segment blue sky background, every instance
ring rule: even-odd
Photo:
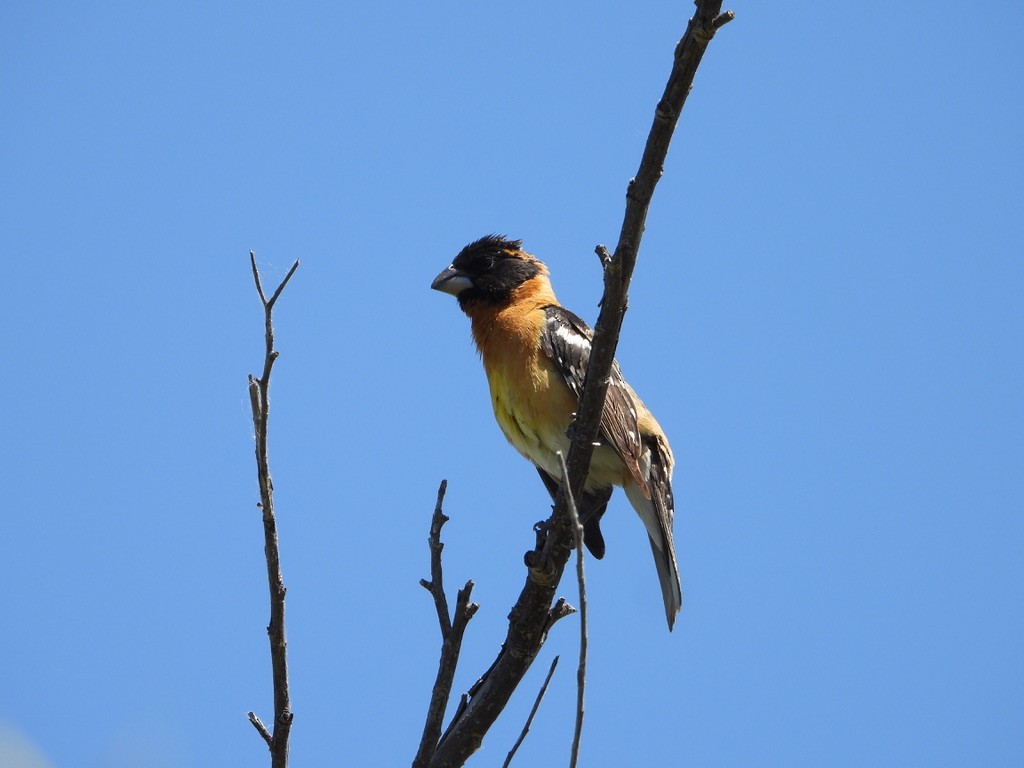
[[[466,690],[494,657],[523,579],[522,556],[548,506],[543,486],[495,427],[465,316],[428,283],[465,243],[489,231],[517,237],[549,264],[562,302],[593,322],[601,286],[594,244],[615,244],[630,179],[692,5],[685,2],[615,3],[112,3],[8,3],[0,13],[0,249],[3,255],[2,582],[0,765],[173,768],[269,764],[245,711],[271,716],[265,573],[245,375],[262,366],[262,320],[246,260],[252,247],[269,284],[303,260],[278,309],[271,445],[286,580],[294,711],[292,765],[409,765],[419,737],[440,644],[432,603],[416,582],[428,573],[427,530],[439,480],[449,479],[445,560],[451,589],[472,577],[481,607],[468,632],[456,691]],[[740,2],[703,62],[651,210],[618,358],[671,437],[677,458],[677,530],[686,604],[674,634],[667,633],[643,527],[620,494],[606,517],[607,559],[588,563],[592,628],[583,765],[799,766],[1020,765],[1024,759],[1024,317],[1021,3],[818,4]],[[554,653],[563,659],[517,764],[566,765],[571,734],[577,631],[572,619],[559,623],[529,677],[470,765],[498,766],[518,733]]]

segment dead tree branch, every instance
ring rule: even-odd
[[[538,550],[527,555],[528,575],[522,592],[511,613],[508,633],[498,657],[473,690],[467,704],[457,712],[429,765],[433,768],[458,768],[480,747],[484,736],[504,707],[541,648],[552,623],[552,601],[570,552],[571,528],[567,512],[568,491],[579,498],[589,468],[626,305],[627,294],[655,185],[661,177],[669,144],[703,54],[717,30],[733,18],[732,12],[721,13],[722,0],[695,0],[696,10],[675,50],[673,66],[663,96],[659,101],[637,174],[628,186],[626,210],[615,252],[605,260],[605,289],[590,355],[586,381],[573,432],[573,442],[567,460],[571,488],[562,487],[552,515],[543,527],[545,540]]]
[[[447,484],[443,479],[439,488],[428,541],[431,554],[431,581],[421,580],[420,584],[432,594],[436,608],[442,637],[441,654],[423,733],[417,754],[413,763],[413,768],[427,768],[440,737],[444,714],[449,700],[464,633],[469,621],[478,609],[478,604],[469,602],[474,584],[470,580],[457,594],[454,621],[450,616],[443,582],[441,529],[449,519],[443,512],[443,502]]]
[[[703,55],[716,30],[735,17],[732,11],[721,13],[722,0],[696,0],[697,10],[676,48],[673,66],[664,93],[655,110],[654,119],[636,175],[627,186],[625,215],[614,254],[610,255],[604,246],[598,246],[596,250],[604,265],[604,292],[591,350],[585,387],[575,425],[576,435],[567,460],[573,493],[579,497],[589,467],[615,353],[627,304],[627,295],[655,186],[662,176],[670,142]]]
[[[266,298],[254,254],[250,251],[250,261],[256,288],[264,310],[265,338],[265,356],[263,374],[259,379],[249,374],[248,383],[255,434],[255,448],[265,540],[265,550],[270,598],[270,622],[267,628],[270,645],[274,699],[273,734],[251,710],[248,714],[250,721],[266,742],[271,754],[271,768],[286,768],[288,761],[289,738],[293,717],[290,705],[287,664],[285,622],[285,588],[281,571],[276,519],[273,500],[273,486],[269,469],[267,445],[270,377],[273,365],[279,354],[274,348],[272,313],[274,305],[300,264],[296,261],[269,300]]]
[[[508,768],[518,749],[525,739],[547,689],[556,667],[559,660],[559,656],[555,656],[552,661],[544,681],[536,697],[535,701],[521,732],[513,746],[507,755],[506,759],[501,768]]]
[[[577,701],[575,725],[570,757],[570,768],[577,768],[584,716],[584,700],[588,645],[588,614],[584,565],[584,531],[578,515],[574,498],[570,492],[567,496],[567,508],[576,547],[577,578],[580,602],[580,635],[579,658],[577,673]],[[568,470],[563,454],[559,451],[557,455],[561,471],[560,479],[563,488],[569,486]]]

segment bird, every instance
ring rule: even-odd
[[[534,464],[552,499],[557,495],[561,474],[558,451],[567,456],[571,440],[567,433],[575,417],[582,392],[594,333],[583,320],[560,304],[554,293],[545,264],[523,249],[522,241],[491,233],[463,247],[451,264],[434,278],[430,288],[454,296],[463,312],[471,319],[471,333],[484,366],[494,413],[502,433],[517,451]],[[674,460],[665,432],[624,378],[616,361],[612,369],[598,437],[581,499],[577,499],[585,547],[599,560],[607,549],[599,526],[615,486],[621,487],[646,528],[655,564],[670,632],[683,603],[673,536],[674,502],[671,483]]]

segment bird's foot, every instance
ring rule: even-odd
[[[546,583],[555,580],[558,569],[551,555],[549,544],[550,521],[538,521],[534,526],[534,531],[536,535],[536,541],[534,550],[526,552],[524,556],[524,562],[535,580]]]

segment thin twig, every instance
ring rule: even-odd
[[[559,620],[567,617],[576,613],[576,609],[563,598],[560,597],[551,608],[549,612],[547,628],[549,629]]]
[[[604,294],[591,348],[585,385],[575,425],[575,436],[567,461],[571,480],[570,489],[576,497],[580,496],[593,451],[593,443],[598,431],[610,373],[627,304],[627,294],[644,230],[647,214],[656,184],[660,180],[671,139],[705,50],[719,27],[734,17],[732,12],[721,13],[722,0],[696,0],[697,10],[676,47],[673,67],[661,99],[656,108],[653,122],[636,175],[627,188],[626,210],[614,255],[608,260],[605,246],[598,246],[597,251],[604,265]]]
[[[446,597],[443,584],[443,573],[441,556],[444,546],[441,540],[441,530],[443,526],[449,519],[443,512],[443,502],[447,486],[447,481],[443,479],[439,487],[428,540],[431,556],[431,582],[421,578],[420,584],[432,594],[437,612],[443,640],[451,633],[451,621]]]
[[[428,541],[431,554],[431,581],[421,579],[420,584],[431,593],[438,616],[442,639],[440,659],[422,736],[413,764],[413,768],[424,768],[428,766],[440,740],[444,714],[449,700],[460,653],[463,636],[468,623],[479,607],[476,603],[470,603],[470,597],[474,586],[472,581],[467,581],[465,587],[457,592],[454,621],[450,616],[443,581],[441,528],[450,519],[444,515],[442,507],[447,484],[443,479],[439,488]]]
[[[510,613],[509,631],[501,650],[466,706],[457,713],[430,763],[431,768],[459,768],[481,744],[484,735],[497,718],[544,643],[550,624],[550,608],[571,549],[567,545],[571,530],[567,510],[568,495],[579,498],[588,472],[626,305],[626,297],[654,188],[661,175],[671,138],[703,54],[717,29],[733,17],[721,12],[722,0],[695,0],[697,8],[675,50],[673,66],[662,98],[658,103],[637,174],[628,186],[626,209],[616,251],[604,269],[605,286],[588,365],[586,380],[574,427],[574,435],[567,461],[570,483],[560,490],[553,514],[543,527],[548,540],[538,552],[528,553],[528,575],[520,597]]]
[[[527,735],[533,720],[537,712],[542,699],[545,694],[556,667],[559,660],[559,656],[555,656],[552,661],[544,681],[537,695],[532,708],[520,734],[507,756],[503,764],[502,768],[508,768],[515,754]]]
[[[264,739],[269,747],[273,747],[273,737],[261,720],[253,711],[249,711],[248,716],[249,720]]]
[[[588,645],[588,615],[584,566],[584,533],[573,496],[570,492],[567,496],[567,507],[575,537],[576,547],[576,566],[580,603],[580,636],[579,659],[577,673],[577,701],[574,734],[571,749],[570,768],[577,768],[584,716],[584,700]],[[561,450],[557,454],[561,472],[561,483],[567,487],[569,482],[568,469]]]
[[[297,259],[268,302],[264,292],[254,253],[250,250],[250,262],[257,291],[264,309],[265,339],[265,355],[263,375],[259,379],[249,374],[248,383],[255,433],[255,447],[260,495],[265,538],[265,550],[270,598],[270,620],[267,630],[270,644],[274,698],[274,722],[273,735],[253,712],[248,713],[250,721],[267,743],[271,755],[271,768],[286,768],[288,762],[289,738],[293,717],[290,705],[287,662],[287,647],[285,627],[285,590],[280,563],[280,556],[273,496],[273,486],[269,469],[267,445],[270,377],[273,365],[279,354],[274,348],[272,317],[273,305],[300,264]]]

